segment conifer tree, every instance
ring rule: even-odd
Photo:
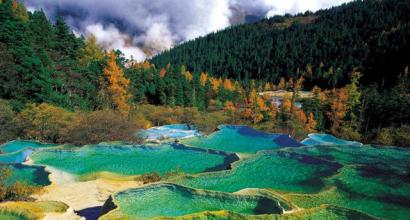
[[[117,57],[114,51],[109,51],[107,65],[103,72],[104,79],[102,79],[102,87],[100,93],[104,101],[109,103],[103,103],[113,109],[117,109],[124,113],[127,113],[129,109],[129,104],[128,102],[131,96],[128,89],[129,81],[124,75],[123,70],[118,66],[117,61]]]

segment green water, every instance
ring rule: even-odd
[[[119,211],[122,215],[130,217],[132,219],[148,219],[159,216],[179,216],[206,211],[228,210],[233,212],[245,214],[254,214],[281,213],[282,209],[278,206],[276,201],[264,197],[248,196],[243,196],[224,193],[209,192],[199,191],[172,184],[157,184],[142,188],[129,190],[116,194],[114,198],[115,203],[119,206]]]
[[[339,146],[341,147],[329,146],[323,146],[319,147],[314,147],[295,149],[291,150],[301,152],[341,163],[343,167],[338,174],[328,179],[327,185],[335,187],[330,190],[325,191],[313,196],[302,196],[304,195],[293,196],[292,201],[302,207],[313,207],[324,203],[338,205],[372,214],[377,217],[393,219],[407,219],[410,214],[410,180],[409,176],[410,156],[410,152],[406,149],[390,147],[378,148],[368,146],[358,147]]]
[[[324,187],[324,183],[323,178],[336,173],[337,169],[337,164],[330,163],[326,161],[313,158],[306,157],[302,155],[285,153],[278,151],[259,153],[253,157],[236,163],[233,170],[203,174],[195,178],[190,177],[181,179],[177,181],[185,185],[196,188],[229,192],[234,192],[246,188],[270,188],[278,190],[301,192],[317,192]]]
[[[254,153],[260,150],[274,149],[280,147],[279,145],[274,142],[274,139],[278,137],[279,135],[263,133],[253,130],[252,132],[251,128],[244,126],[219,126],[219,130],[215,132],[208,136],[200,136],[181,140],[182,143],[192,146],[196,147],[205,148],[224,151],[231,152],[250,153]]]
[[[161,174],[177,169],[186,173],[197,173],[205,171],[224,164],[227,157],[226,155],[214,154],[199,150],[193,150],[182,147],[174,147],[167,144],[152,146],[125,146],[95,145],[72,149],[47,149],[35,152],[31,157],[36,164],[46,165],[78,175],[83,175],[92,174],[98,172],[108,172],[125,175],[136,175],[153,172],[157,172]]]
[[[14,164],[16,165],[0,165],[0,168],[6,168],[11,170],[11,173],[10,177],[6,180],[6,185],[12,186],[11,185],[18,181],[24,183],[26,183],[30,185],[39,186],[43,186],[51,184],[48,178],[49,173],[48,172],[44,170],[44,167],[36,166],[30,166],[18,164]]]
[[[36,149],[41,148],[57,146],[54,144],[46,144],[38,142],[32,141],[26,141],[14,140],[16,141],[11,141],[4,144],[0,146],[0,151],[2,151],[4,153],[10,153],[22,150],[26,148]]]
[[[310,208],[317,207],[323,204],[331,204],[361,211],[381,218],[398,219],[407,219],[410,214],[410,180],[409,176],[410,160],[410,150],[392,147],[378,148],[367,146],[360,147],[354,146],[315,146],[313,147],[289,148],[278,150],[263,154],[259,153],[254,157],[237,163],[233,170],[222,172],[203,174],[192,177],[186,177],[175,180],[181,184],[196,188],[232,192],[245,188],[268,188],[292,193],[288,195],[290,200],[300,207]]]
[[[39,149],[56,146],[57,145],[49,144],[45,144],[37,142],[31,141],[21,141],[15,140],[17,141],[12,141],[4,144],[0,146],[0,163],[21,163],[25,161],[26,159],[34,150]]]

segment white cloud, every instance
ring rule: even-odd
[[[145,59],[146,57],[145,53],[137,47],[132,45],[132,41],[128,35],[120,32],[115,26],[111,25],[105,27],[101,24],[93,24],[95,25],[90,25],[86,27],[86,34],[93,34],[96,38],[98,42],[106,48],[120,49],[125,56],[129,58],[133,58],[136,60],[141,61]]]
[[[155,53],[168,49],[178,43],[208,34],[208,33],[228,27],[231,19],[237,13],[241,13],[262,16],[271,16],[279,14],[303,12],[307,10],[315,10],[341,4],[350,0],[174,0],[119,0],[115,1],[109,0],[23,0],[31,10],[43,8],[49,17],[55,17],[63,14],[68,23],[78,32],[83,34],[92,33],[96,35],[99,42],[103,43],[104,47],[121,49],[128,56],[132,56],[139,60],[146,58],[142,51],[148,48]],[[243,19],[242,15],[237,17]]]

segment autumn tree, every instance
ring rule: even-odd
[[[107,65],[103,71],[103,78],[101,81],[102,86],[100,91],[100,95],[103,101],[103,105],[110,108],[119,110],[123,113],[127,113],[129,109],[128,99],[132,98],[128,90],[129,80],[125,77],[122,69],[118,65],[116,61],[117,57],[114,51],[109,51]]]
[[[341,124],[342,124],[348,109],[347,106],[348,96],[348,92],[346,88],[342,88],[340,89],[333,89],[330,95],[330,111],[327,112],[328,117],[330,122],[331,122],[330,130],[332,134],[336,134],[340,132]]]
[[[286,82],[284,78],[282,77],[280,80],[280,81],[277,87],[278,90],[282,90],[286,88]]]
[[[65,133],[65,129],[71,124],[73,117],[73,113],[69,112],[62,108],[54,106],[49,104],[44,103],[42,104],[30,104],[18,114],[18,118],[20,125],[23,129],[22,134],[25,138],[48,142],[59,142]]]
[[[309,133],[314,133],[316,131],[317,123],[314,117],[313,111],[312,113],[311,111],[307,120],[306,127]]]

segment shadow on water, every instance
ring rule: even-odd
[[[76,214],[80,216],[85,218],[87,220],[97,220],[100,216],[102,208],[102,206],[95,206],[97,207],[92,207],[84,209],[77,211],[76,210]]]
[[[261,198],[258,202],[257,206],[254,210],[255,214],[259,215],[262,214],[282,214],[282,208],[278,206],[278,202],[274,200],[266,198]]]

